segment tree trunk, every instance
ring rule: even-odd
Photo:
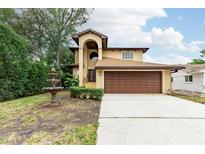
[[[56,63],[58,68],[60,68],[60,43],[57,47],[56,54]]]
[[[60,66],[60,49],[58,48],[56,55],[56,63],[59,68]]]

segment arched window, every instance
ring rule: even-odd
[[[90,60],[94,61],[98,60],[98,53],[96,51],[92,51],[89,56]]]

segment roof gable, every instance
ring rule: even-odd
[[[101,33],[89,28],[90,29],[87,29],[81,32],[77,33],[76,34],[72,36],[73,40],[75,41],[78,46],[79,44],[79,37],[83,35],[88,33],[92,33],[98,36],[102,39],[102,44],[103,50],[142,50],[144,54],[149,48],[140,48],[124,47],[109,47],[107,46],[108,38],[107,36]],[[79,48],[77,47],[70,47],[71,51],[74,51]]]
[[[101,37],[102,38],[109,38],[107,36],[103,34],[92,29],[88,29],[86,30],[85,30],[76,34],[71,37],[74,38],[78,38],[82,35],[86,34],[87,33],[92,33],[97,35]]]
[[[105,35],[92,29],[89,29],[85,30],[76,34],[72,36],[73,40],[77,43],[78,46],[79,44],[79,37],[83,35],[88,33],[92,33],[99,36],[100,37],[101,37],[103,45],[103,48],[107,48],[107,43],[108,37]]]

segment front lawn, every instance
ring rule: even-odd
[[[50,94],[45,94],[22,98],[10,101],[2,102],[0,104],[0,144],[95,144],[96,140],[96,133],[98,125],[98,121],[100,105],[100,101],[75,99],[70,97],[68,92],[61,92],[58,96],[61,100],[61,106],[49,106]]]
[[[170,95],[181,98],[185,99],[190,100],[197,103],[205,104],[205,97],[193,96],[184,95],[180,94],[172,93],[174,94],[170,94]]]

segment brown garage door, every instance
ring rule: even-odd
[[[105,93],[161,93],[161,72],[156,72],[158,71],[153,72],[147,71],[134,71],[136,72],[130,71],[115,71],[111,72],[107,71],[105,72],[104,81],[104,87]]]

